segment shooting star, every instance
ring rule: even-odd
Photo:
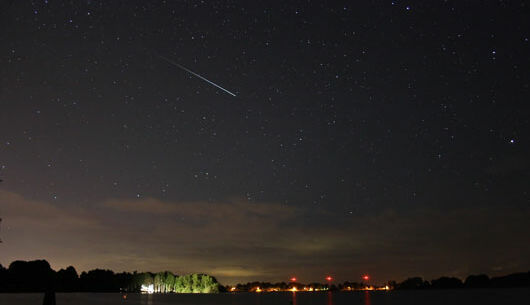
[[[206,82],[214,86],[235,97],[237,95],[224,88],[205,78],[198,74],[179,64],[163,56],[159,55],[157,55],[158,57],[171,64],[189,73]]]

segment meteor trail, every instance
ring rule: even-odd
[[[158,57],[171,64],[199,78],[216,87],[233,96],[236,97],[236,94],[235,94],[224,88],[207,79],[196,73],[177,63],[163,56],[159,55],[157,55]]]

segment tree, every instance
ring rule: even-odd
[[[175,276],[170,272],[166,271],[164,275],[164,291],[167,292],[174,292]]]
[[[214,277],[204,274],[189,274],[191,275],[178,276],[175,278],[174,287],[173,291],[177,293],[217,293],[221,291],[220,285]]]
[[[431,287],[437,289],[452,289],[459,288],[463,287],[463,284],[461,280],[457,278],[453,277],[440,277],[439,279],[433,280],[431,282]]]
[[[186,275],[181,277],[180,276],[183,289],[182,293],[189,293],[193,292],[192,287],[192,279],[190,275]]]
[[[115,274],[115,280],[116,286],[117,284],[121,292],[122,291],[127,291],[125,292],[133,291],[137,291],[138,289],[136,288],[135,279],[134,281],[135,274],[132,274],[127,272],[123,272],[121,273]]]
[[[466,288],[484,288],[489,287],[490,281],[489,277],[484,274],[480,274],[482,275],[471,275],[467,277],[464,283],[464,284]]]
[[[78,282],[79,278],[77,272],[73,266],[70,266],[65,269],[61,269],[58,271],[56,276],[57,280],[57,291],[71,292],[78,291]]]
[[[162,292],[163,280],[163,276],[164,278],[163,272],[160,272],[156,274],[154,278],[154,291],[158,293],[161,292]]]
[[[198,274],[192,274],[191,278],[192,284],[192,292],[195,293],[200,293],[202,290],[201,284],[202,282],[200,277],[202,276]]]
[[[0,264],[0,292],[7,292],[6,289],[7,282],[8,270],[5,268]]]
[[[119,292],[120,288],[116,280],[114,272],[110,270],[95,269],[87,272],[82,272],[79,279],[81,290],[87,292]]]
[[[409,278],[402,282],[398,284],[397,285],[398,289],[420,289],[427,288],[428,286],[428,282],[424,281],[421,277],[411,277],[413,278]]]
[[[152,284],[154,284],[154,275],[151,273],[146,272],[144,273],[136,273],[133,275],[134,289],[131,289],[135,291],[140,291],[141,286],[143,285],[148,286]]]
[[[222,291],[221,286],[214,277],[204,274],[193,274],[182,276],[176,276],[168,271],[156,273],[130,273],[126,272],[118,273],[108,270],[97,269],[82,272],[79,276],[74,267],[70,266],[57,272],[51,269],[49,263],[43,260],[29,262],[21,261],[13,261],[7,270],[0,264],[0,292],[39,292],[52,291],[75,292],[79,291],[88,292],[118,292],[122,291],[139,292],[143,284],[147,286],[157,284],[156,292],[165,293],[175,292],[182,293],[216,293]]]
[[[525,273],[515,273],[503,276],[491,278],[491,287],[501,288],[508,287],[530,287],[530,271]]]
[[[206,275],[202,275],[201,280],[202,284],[201,285],[202,289],[201,293],[216,293],[220,292],[220,286],[216,279],[214,277]]]
[[[192,282],[191,277],[190,275],[186,275],[184,276],[180,276],[175,279],[175,286],[174,291],[177,293],[191,293],[192,291]]]
[[[12,292],[43,292],[54,286],[55,278],[55,273],[51,268],[48,262],[44,260],[37,260],[33,261],[15,261],[11,263],[8,269],[8,274],[7,289]]]

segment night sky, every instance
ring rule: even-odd
[[[376,282],[419,275],[429,279],[443,275],[463,277],[470,273],[504,274],[530,270],[530,86],[530,11],[525,1],[124,1],[0,1],[0,170],[1,264],[5,266],[15,259],[46,259],[57,269],[72,265],[80,272],[98,267],[122,271],[172,271],[178,273],[203,272],[214,275],[223,283],[256,280],[286,281],[293,275],[303,282],[322,281],[329,273],[338,280],[359,280],[361,275],[368,272]],[[184,70],[178,64],[234,93],[235,97]]]

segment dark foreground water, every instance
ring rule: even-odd
[[[318,292],[306,293],[302,292],[294,293],[287,292],[283,293],[231,293],[212,295],[182,294],[150,295],[130,294],[124,300],[122,295],[113,293],[60,293],[56,295],[57,305],[92,305],[96,304],[109,305],[224,305],[318,305],[404,305],[451,304],[455,305],[484,304],[500,305],[513,304],[530,304],[530,289],[461,290],[398,291],[356,292]],[[42,305],[43,294],[0,294],[0,305]]]

